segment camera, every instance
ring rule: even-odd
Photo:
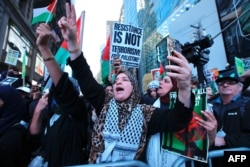
[[[176,50],[182,53],[188,61],[190,63],[194,64],[195,67],[197,67],[197,74],[200,85],[201,84],[207,83],[207,79],[206,79],[204,74],[203,67],[209,60],[209,55],[210,51],[206,48],[208,48],[212,46],[214,42],[212,37],[210,36],[212,35],[207,35],[197,40],[196,40],[192,43],[186,43],[183,45],[177,40],[167,36],[160,41],[156,46],[156,50],[158,58],[158,59],[163,58],[169,55],[170,55],[171,51]],[[171,63],[164,59],[160,62],[165,66],[165,65]]]
[[[186,58],[189,62],[194,64],[195,65],[200,64],[198,63],[205,64],[209,61],[208,53],[209,55],[210,51],[206,48],[208,48],[212,46],[214,42],[212,37],[210,36],[212,35],[208,35],[204,37],[201,40],[197,40],[192,43],[185,43],[185,44],[181,46],[181,52]]]

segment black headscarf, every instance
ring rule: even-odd
[[[23,98],[16,89],[10,86],[0,86],[0,97],[4,102],[3,106],[0,109],[0,136],[10,127],[16,123],[21,121],[23,119],[26,112],[25,102]]]

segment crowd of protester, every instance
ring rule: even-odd
[[[41,23],[37,28],[36,33],[37,37],[36,42],[52,81],[49,91],[43,91],[39,85],[31,85],[30,89],[8,85],[0,85],[0,166],[12,167],[37,166],[37,161],[41,165],[50,167],[112,162],[134,160],[140,160],[151,166],[171,166],[179,156],[168,152],[163,154],[161,147],[162,133],[179,131],[187,127],[192,120],[206,130],[209,140],[209,150],[240,147],[250,147],[250,97],[244,95],[250,75],[248,71],[240,77],[235,69],[228,69],[221,71],[218,77],[215,81],[218,87],[216,95],[210,95],[207,99],[214,112],[202,111],[203,117],[193,117],[195,99],[192,89],[200,88],[197,79],[193,79],[191,75],[192,70],[187,59],[180,53],[174,50],[173,55],[166,58],[176,64],[166,66],[169,72],[158,80],[153,80],[148,84],[146,94],[139,93],[138,83],[135,75],[126,69],[122,69],[120,60],[116,60],[115,77],[111,77],[109,84],[104,86],[97,82],[93,76],[89,66],[77,42],[76,15],[74,5],[65,4],[66,14],[58,22],[63,37],[67,42],[70,57],[66,60],[74,74],[74,78],[68,76],[56,62],[49,46],[51,32],[49,24]],[[172,91],[177,92],[176,104],[170,107],[170,95]],[[17,75],[12,69],[2,74],[3,79],[9,76]],[[213,165],[220,165],[224,161],[220,159],[213,159]],[[197,163],[196,166],[207,166],[207,163]],[[168,164],[161,163],[168,158]]]

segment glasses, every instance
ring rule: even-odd
[[[231,80],[225,80],[218,82],[219,87],[220,86],[223,86],[225,84],[230,85],[234,85],[238,83],[237,81]]]

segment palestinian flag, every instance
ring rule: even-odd
[[[38,7],[33,9],[33,13],[32,24],[39,23],[39,22],[43,22],[47,23],[51,21],[53,19],[55,11],[56,11],[56,8],[57,0],[52,0],[50,4],[48,6],[42,7]]]
[[[103,53],[101,59],[101,69],[102,81],[104,85],[107,85],[108,83],[108,78],[110,69],[109,68],[110,64],[109,66],[110,54],[110,44],[111,46],[110,41],[111,39],[110,34],[107,40],[106,45],[103,51]]]
[[[166,76],[164,68],[162,62],[160,62],[160,74],[163,79],[165,76]]]
[[[67,44],[68,43],[64,40],[55,55],[56,62],[61,65],[64,64],[66,64],[66,61],[69,56],[68,48]],[[76,23],[77,29],[77,41],[79,45],[81,45],[82,35],[82,27],[84,15],[84,13],[83,11],[81,15],[78,19]]]
[[[158,61],[160,65],[160,69],[159,70],[161,78],[164,78],[166,76],[163,64],[162,63],[159,56],[158,57]]]

